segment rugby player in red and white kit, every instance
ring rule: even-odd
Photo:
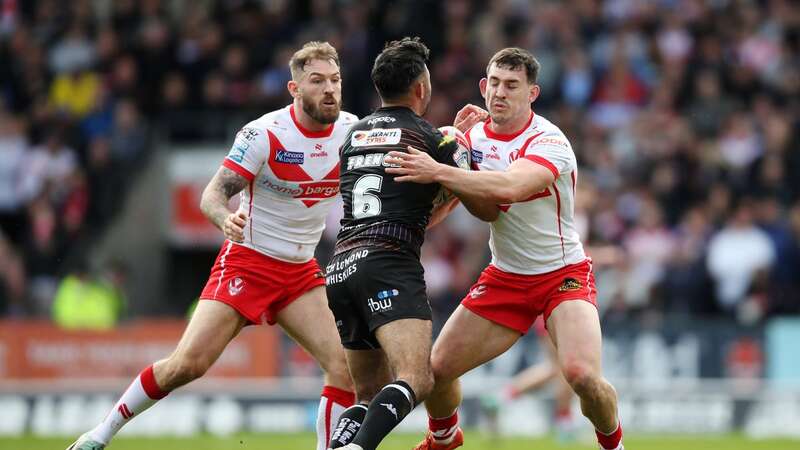
[[[175,351],[168,357],[144,369],[99,425],[79,438],[69,450],[102,450],[122,426],[173,390],[203,375],[243,327],[250,324],[278,324],[320,363],[325,381],[317,419],[317,449],[325,449],[341,412],[354,403],[352,385],[332,313],[327,305],[324,277],[313,255],[324,227],[324,220],[339,191],[339,147],[357,117],[341,110],[341,77],[337,52],[329,43],[309,42],[294,54],[289,64],[292,76],[288,88],[293,98],[292,104],[249,123],[238,133],[227,157],[203,193],[201,207],[204,213],[224,234],[226,238],[195,311]],[[227,208],[230,197],[241,192],[239,211],[232,213]]]
[[[578,165],[569,141],[556,125],[532,111],[531,105],[540,93],[536,82],[539,64],[529,52],[518,48],[506,48],[495,54],[487,67],[487,77],[480,81],[480,90],[486,101],[489,119],[470,128],[465,133],[472,152],[473,171],[452,170],[434,161],[426,154],[409,147],[409,153],[394,152],[387,161],[400,166],[385,171],[399,175],[395,180],[423,183],[438,182],[461,198],[498,205],[498,218],[491,223],[490,245],[492,261],[446,323],[432,350],[432,363],[436,385],[426,404],[430,419],[430,433],[416,449],[453,449],[463,444],[463,436],[458,426],[457,409],[461,401],[459,376],[507,351],[531,326],[540,314],[556,348],[559,366],[566,380],[580,398],[582,411],[595,427],[599,443],[603,449],[622,450],[622,430],[618,419],[616,391],[601,375],[601,334],[591,260],[585,255],[574,221],[574,200]],[[478,114],[474,108],[464,108],[460,114]]]

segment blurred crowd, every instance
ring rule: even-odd
[[[533,109],[560,126],[573,144],[580,165],[577,215],[586,248],[596,263],[601,309],[612,317],[662,313],[725,317],[752,324],[772,315],[800,313],[800,105],[800,7],[790,0],[570,0],[417,1],[341,0],[74,0],[0,0],[0,284],[0,312],[15,315],[46,312],[72,254],[77,260],[123,204],[125,190],[147,159],[154,134],[171,143],[226,142],[244,122],[287,103],[288,58],[301,43],[313,39],[330,41],[341,53],[345,109],[362,116],[377,105],[369,77],[372,60],[386,40],[417,34],[430,48],[434,97],[426,118],[436,125],[450,124],[456,111],[467,102],[482,104],[477,85],[493,52],[507,46],[523,46],[539,58],[541,95]],[[423,254],[433,308],[444,315],[456,305],[487,261],[487,227],[460,211],[430,234]],[[324,259],[339,225],[332,219],[319,254]]]

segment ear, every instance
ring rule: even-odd
[[[537,99],[540,93],[540,89],[539,85],[534,84],[530,87],[529,98],[529,102],[532,103]]]
[[[483,77],[479,82],[479,89],[482,97],[486,99],[486,90],[488,82],[487,78]]]
[[[299,86],[297,82],[293,80],[289,80],[287,84],[287,89],[292,97],[296,98],[300,96],[299,90]]]
[[[423,99],[425,94],[425,89],[423,81],[420,80],[415,83],[413,93],[415,98],[419,99]]]

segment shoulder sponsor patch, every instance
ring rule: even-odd
[[[245,154],[246,154],[250,146],[247,142],[241,139],[236,139],[228,155],[228,158],[240,164],[243,162]]]
[[[288,164],[304,164],[304,153],[300,152],[295,152],[284,150],[277,150],[275,154],[275,161]]]
[[[463,146],[459,146],[453,155],[453,159],[457,166],[462,169],[466,170],[470,170],[471,164],[471,155],[469,150]]]
[[[394,145],[399,143],[402,135],[402,130],[398,128],[389,128],[385,129],[357,130],[351,134],[351,146],[354,147],[376,146],[383,145]]]
[[[260,133],[258,129],[248,127],[244,127],[237,133],[236,140],[240,139],[251,142],[255,140]]]

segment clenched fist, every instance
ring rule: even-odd
[[[244,228],[248,219],[248,215],[243,211],[238,211],[228,215],[223,224],[223,232],[226,238],[232,241],[240,243],[244,241]]]

